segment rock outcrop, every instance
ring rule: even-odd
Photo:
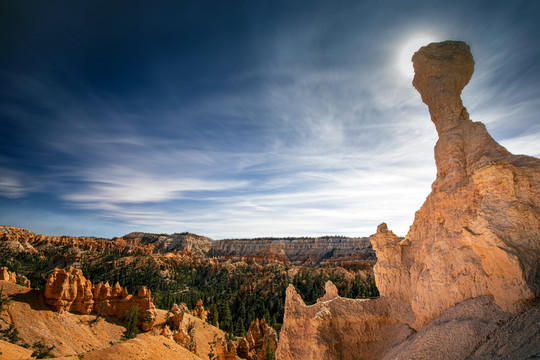
[[[264,319],[259,320],[257,319],[252,321],[245,337],[245,344],[242,337],[238,341],[238,347],[244,355],[245,358],[251,360],[262,360],[267,350],[275,352],[278,342],[277,333],[273,328],[268,325]]]
[[[204,321],[206,321],[207,315],[208,313],[209,312],[204,309],[202,300],[199,299],[196,305],[192,311],[192,315]]]
[[[188,308],[187,307],[184,303],[179,304],[181,305],[174,304],[171,309],[170,311],[171,315],[168,321],[168,323],[173,331],[175,331],[179,330],[184,318],[184,315],[189,312]]]
[[[428,107],[439,136],[435,149],[437,177],[432,186],[432,191],[419,211],[405,239],[400,239],[382,223],[370,239],[378,260],[373,272],[381,297],[374,300],[350,300],[337,297],[331,285],[327,287],[327,295],[315,305],[306,306],[291,286],[287,291],[285,314],[277,355],[277,359],[360,359],[395,358],[387,351],[414,331],[420,331],[415,336],[417,340],[406,341],[397,353],[413,357],[417,348],[419,358],[453,359],[462,357],[441,345],[443,341],[457,345],[461,343],[470,353],[488,338],[486,331],[476,331],[475,327],[485,325],[496,329],[502,320],[527,309],[540,294],[540,160],[528,156],[511,154],[491,138],[483,124],[471,121],[459,95],[473,73],[474,62],[468,46],[463,42],[447,41],[422,47],[413,57],[415,73],[413,84]],[[453,339],[441,338],[450,328],[447,321],[455,321],[463,330],[452,333]],[[421,336],[432,338],[424,342]],[[482,297],[489,300],[474,302]]]
[[[107,283],[100,282],[94,287],[89,280],[85,279],[81,270],[70,267],[66,270],[56,269],[50,274],[47,280],[44,293],[45,302],[56,311],[65,311],[83,314],[96,313],[102,315],[124,318],[128,311],[134,307],[138,307],[138,325],[142,331],[148,331],[152,329],[156,318],[156,310],[151,297],[150,291],[143,286],[136,297],[131,295],[117,283],[112,287]]]
[[[413,331],[408,325],[392,317],[389,304],[386,299],[362,300],[342,298],[337,295],[337,288],[330,282],[326,282],[326,294],[313,305],[307,307],[292,285],[287,288],[284,320],[276,355],[276,359],[338,359],[349,360],[376,359],[381,353],[405,340]]]
[[[236,346],[232,340],[227,341],[222,338],[217,338],[215,345],[215,353],[216,357],[215,360],[236,360]]]
[[[30,288],[30,282],[25,276],[16,274],[15,272],[9,272],[7,267],[3,267],[1,268],[0,269],[0,280],[8,281],[9,282],[16,284],[20,284],[28,288]]]

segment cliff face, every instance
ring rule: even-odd
[[[146,246],[152,246],[155,252],[165,253],[173,251],[177,251],[186,250],[192,252],[193,254],[200,255],[206,254],[212,245],[213,240],[209,238],[189,233],[175,234],[170,235],[162,234],[154,234],[137,232],[133,232],[122,237],[122,239],[135,241]]]
[[[229,257],[237,259],[244,257],[254,256],[267,257],[274,256],[278,261],[300,264],[308,263],[317,264],[323,261],[328,261],[375,260],[375,255],[367,238],[324,237],[314,238],[274,239],[244,239],[222,240],[214,242],[209,252],[209,256],[224,257]]]
[[[452,352],[437,352],[449,320],[461,326],[461,331],[452,333],[452,342],[463,347],[462,352],[468,355],[488,337],[485,332],[474,330],[479,324],[488,323],[495,328],[511,314],[525,310],[540,293],[540,159],[513,155],[493,140],[483,124],[471,121],[459,95],[472,75],[474,64],[468,45],[461,42],[448,41],[424,46],[413,57],[415,76],[413,83],[427,105],[439,136],[435,149],[437,176],[430,194],[418,212],[406,238],[402,241],[382,223],[370,240],[379,260],[373,270],[381,298],[374,300],[349,300],[346,310],[341,310],[343,298],[326,299],[326,308],[318,304],[306,307],[292,289],[288,290],[283,328],[277,354],[279,359],[295,359],[299,354],[306,359],[343,359],[351,351],[372,354],[367,358],[382,358],[388,350],[387,344],[388,335],[401,325],[418,331],[431,321],[428,341],[411,341],[399,351],[410,354],[432,354],[424,358],[454,358]],[[497,309],[488,320],[483,319],[476,307]],[[488,301],[471,304],[464,300],[487,296]],[[361,330],[377,328],[375,339]],[[356,345],[351,343],[350,333],[358,332]],[[303,344],[309,344],[316,350],[306,354]],[[333,324],[342,323],[346,330],[334,330]],[[465,304],[453,313],[449,309],[457,304]],[[395,322],[392,327],[381,329],[387,322]],[[326,324],[321,320],[323,316],[329,316]],[[375,319],[366,319],[373,314]]]

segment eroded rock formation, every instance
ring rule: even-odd
[[[275,330],[267,324],[264,319],[259,320],[257,319],[252,321],[248,330],[246,333],[245,340],[247,344],[247,351],[245,358],[251,360],[262,360],[268,347],[271,351],[275,351],[277,347],[277,334]],[[243,343],[243,338],[238,339],[238,348],[242,349],[241,352],[246,352],[244,349],[246,344]]]
[[[287,288],[284,320],[276,355],[276,359],[341,359],[345,360],[376,359],[381,353],[405,340],[413,332],[409,326],[392,317],[389,304],[386,299],[366,300],[361,300],[342,298],[338,296],[336,287],[329,281],[325,286],[326,294],[313,305],[307,307],[292,285]]]
[[[207,315],[208,313],[209,312],[204,309],[202,300],[199,299],[196,305],[192,311],[192,315],[199,318],[204,321],[206,321]]]
[[[171,315],[168,322],[169,323],[172,330],[175,331],[179,330],[184,318],[185,313],[189,313],[189,311],[187,307],[184,303],[179,304],[181,305],[174,304],[171,309],[170,311]]]
[[[382,223],[370,239],[378,260],[373,272],[381,297],[373,300],[352,300],[339,298],[331,286],[327,286],[327,295],[315,305],[306,306],[291,286],[287,291],[284,323],[277,353],[278,359],[381,359],[393,344],[397,344],[414,331],[418,331],[437,318],[424,333],[436,340],[449,319],[460,314],[467,338],[451,340],[466,348],[461,354],[471,353],[486,338],[485,333],[476,331],[470,317],[482,320],[483,312],[474,308],[493,309],[491,301],[462,304],[469,299],[477,299],[483,296],[493,300],[500,314],[492,316],[490,326],[496,326],[501,319],[526,309],[540,293],[540,160],[528,156],[511,154],[491,138],[483,124],[471,121],[459,95],[473,73],[474,62],[468,46],[463,42],[447,41],[422,47],[413,57],[415,73],[413,84],[428,107],[439,136],[435,149],[437,177],[432,186],[432,191],[419,211],[405,239],[401,240]],[[421,347],[424,354],[431,354],[437,358],[452,358],[452,352],[437,352],[438,341],[412,340],[399,351],[413,356],[415,347]],[[451,310],[459,304],[460,310]]]
[[[125,317],[126,313],[133,307],[138,307],[138,324],[142,331],[148,331],[152,329],[156,318],[156,310],[151,297],[150,291],[143,286],[136,297],[131,295],[117,283],[112,287],[107,283],[100,282],[94,287],[89,280],[85,279],[81,270],[70,267],[66,270],[60,269],[55,269],[48,277],[44,293],[45,302],[56,311],[65,311],[83,314],[97,313],[97,314],[121,318]]]
[[[15,284],[19,283],[26,287],[30,288],[30,282],[25,276],[16,274],[15,272],[9,272],[7,267],[3,267],[1,268],[0,269],[0,280],[2,280],[10,282]]]
[[[220,337],[216,339],[215,347],[216,355],[216,360],[236,360],[236,346],[232,340],[227,341]]]

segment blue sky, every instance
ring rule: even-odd
[[[540,46],[540,1],[168,1],[46,1],[6,0],[0,6],[0,224],[17,226],[48,235],[71,235],[120,236],[131,231],[168,232],[189,231],[215,238],[338,234],[352,236],[369,236],[383,220],[399,235],[406,234],[435,177],[433,150],[437,136],[425,106],[411,84],[413,68],[409,61],[415,49],[430,42],[451,39],[467,41],[477,62],[474,75],[462,96],[473,120],[484,122],[494,138],[513,152],[540,157]]]

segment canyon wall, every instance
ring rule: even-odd
[[[55,247],[78,248],[78,249],[94,251],[115,251],[125,253],[130,253],[149,254],[153,252],[155,246],[142,244],[138,240],[120,238],[106,239],[91,237],[53,236],[36,234],[28,230],[10,226],[0,226],[0,245],[15,251],[28,252],[37,252],[37,249],[50,246]]]
[[[388,339],[397,339],[391,334],[401,327],[417,332],[430,324],[433,329],[422,334],[431,336],[430,341],[413,341],[401,351],[423,358],[455,358],[456,353],[436,351],[442,343],[450,341],[461,346],[463,354],[470,354],[481,341],[487,341],[487,334],[475,330],[483,321],[477,308],[496,309],[503,314],[519,313],[529,308],[540,293],[540,160],[524,155],[513,155],[491,138],[483,124],[471,121],[460,97],[473,72],[474,62],[468,46],[464,42],[449,41],[424,46],[412,57],[415,73],[413,84],[428,107],[439,136],[435,149],[437,177],[432,186],[432,191],[419,211],[405,239],[398,239],[383,222],[370,239],[378,259],[373,271],[381,297],[373,300],[350,300],[328,295],[315,305],[306,306],[292,288],[288,289],[283,327],[277,353],[277,359],[370,359],[383,358],[391,347]],[[446,338],[443,325],[452,320],[452,306],[486,296],[486,301],[462,306],[458,312],[462,331],[452,333],[452,339]],[[486,311],[491,314],[490,325],[497,328],[497,324],[505,319],[504,315],[496,316],[494,311]],[[404,340],[404,329],[394,344]],[[431,325],[437,317],[442,326]]]
[[[214,242],[211,248],[208,252],[209,256],[222,257],[229,257],[235,259],[240,259],[244,257],[255,256],[262,258],[274,257],[278,260],[284,262],[290,262],[294,264],[317,264],[323,261],[352,261],[354,260],[367,261],[375,259],[375,255],[368,238],[353,238],[325,236],[327,237],[309,238],[262,239],[240,239],[222,240]]]
[[[189,233],[171,234],[158,234],[135,232],[119,237],[108,239],[89,237],[51,236],[36,234],[28,230],[10,226],[0,226],[0,245],[13,251],[26,252],[37,252],[41,249],[49,247],[58,247],[102,252],[107,251],[114,251],[129,254],[162,254],[183,252],[201,257],[209,256],[222,260],[242,261],[259,263],[306,264],[333,263],[337,265],[348,264],[362,264],[370,268],[376,258],[368,237],[354,238],[335,236],[328,236],[315,238],[253,239],[237,239],[213,240],[207,237]]]

